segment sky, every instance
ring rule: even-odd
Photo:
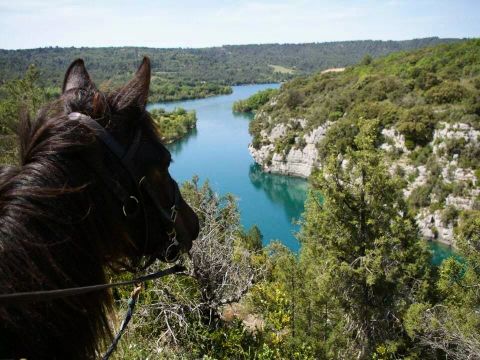
[[[434,36],[443,37],[469,38],[480,36],[480,0],[267,0],[184,0],[131,1],[123,0],[0,0],[0,49],[17,49],[55,46],[68,47],[93,46],[199,47],[219,46],[229,44],[290,43],[320,42],[369,39],[382,40],[399,40]]]

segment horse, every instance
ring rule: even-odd
[[[59,99],[43,108],[33,120],[26,114],[20,116],[18,133],[20,162],[17,166],[0,167],[0,294],[71,288],[106,283],[110,276],[125,271],[136,272],[157,260],[172,261],[181,253],[188,252],[199,233],[198,217],[181,196],[178,186],[169,173],[171,155],[161,142],[158,133],[146,108],[151,74],[150,60],[146,56],[131,80],[119,89],[105,93],[98,90],[87,71],[83,59],[76,59],[66,71]],[[98,291],[87,294],[46,301],[0,304],[0,358],[57,359],[88,359],[97,357],[112,337],[110,322],[113,309],[113,299],[110,291]]]

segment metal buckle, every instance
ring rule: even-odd
[[[130,217],[135,216],[138,212],[140,202],[139,201],[135,196],[129,196],[129,198],[124,203],[122,207],[122,210],[125,217]],[[126,203],[126,202],[130,200],[130,199],[134,201],[135,203],[135,208],[133,212],[127,212]]]
[[[177,233],[176,235],[176,229],[174,228],[173,227],[171,231],[166,231],[166,232],[168,236],[171,241],[175,242],[177,241],[176,237]]]
[[[167,233],[169,236],[169,238],[171,233],[174,233],[174,237],[172,238],[171,239],[172,243],[168,246],[165,252],[165,258],[166,262],[173,262],[177,261],[180,255],[180,251],[178,251],[175,257],[170,259],[169,256],[171,251],[175,249],[174,248],[179,246],[180,244],[176,238],[176,232],[174,228],[172,231],[173,232]]]
[[[174,204],[171,208],[171,219],[174,224],[176,222],[177,214],[178,216],[178,211],[175,205]]]

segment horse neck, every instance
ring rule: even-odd
[[[25,165],[19,170],[9,170],[8,179],[0,173],[0,293],[55,289],[106,283],[105,267],[107,258],[113,259],[120,255],[115,243],[120,239],[115,234],[111,198],[95,175],[80,162],[59,157]],[[111,305],[111,296],[106,292],[97,292],[86,295],[57,300],[52,303],[28,304],[12,311],[0,308],[0,338],[5,333],[11,338],[12,354],[29,357],[62,358],[75,353],[80,358],[91,357],[98,348],[98,340],[109,334],[107,313]]]
[[[70,286],[85,285],[104,280],[103,268],[107,258],[112,259],[119,255],[115,235],[110,196],[102,191],[100,182],[90,170],[77,162],[70,162],[60,158],[38,164],[27,164],[7,183],[2,184],[0,198],[0,250],[3,262],[15,259],[14,265],[22,268],[22,273],[34,278],[26,281],[31,287],[33,279],[39,285],[55,288],[66,285]]]

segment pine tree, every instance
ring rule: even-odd
[[[306,335],[323,341],[324,355],[329,358],[370,358],[374,354],[406,354],[408,340],[401,320],[410,304],[423,297],[428,289],[429,255],[425,244],[420,241],[414,220],[408,213],[397,179],[391,176],[375,148],[378,137],[378,121],[364,122],[355,140],[356,150],[348,150],[344,156],[331,156],[322,170],[311,178],[313,189],[307,202],[301,234],[302,248],[300,255],[300,265],[304,270],[305,278],[303,284],[307,304],[302,307],[303,313],[296,316],[302,320]]]
[[[461,216],[457,230],[456,243],[460,257],[452,257],[444,261],[440,268],[437,284],[438,295],[440,299],[434,303],[426,302],[413,305],[409,311],[406,319],[407,329],[414,340],[423,345],[432,357],[454,359],[480,359],[480,315],[478,310],[480,302],[480,211],[466,212]]]

